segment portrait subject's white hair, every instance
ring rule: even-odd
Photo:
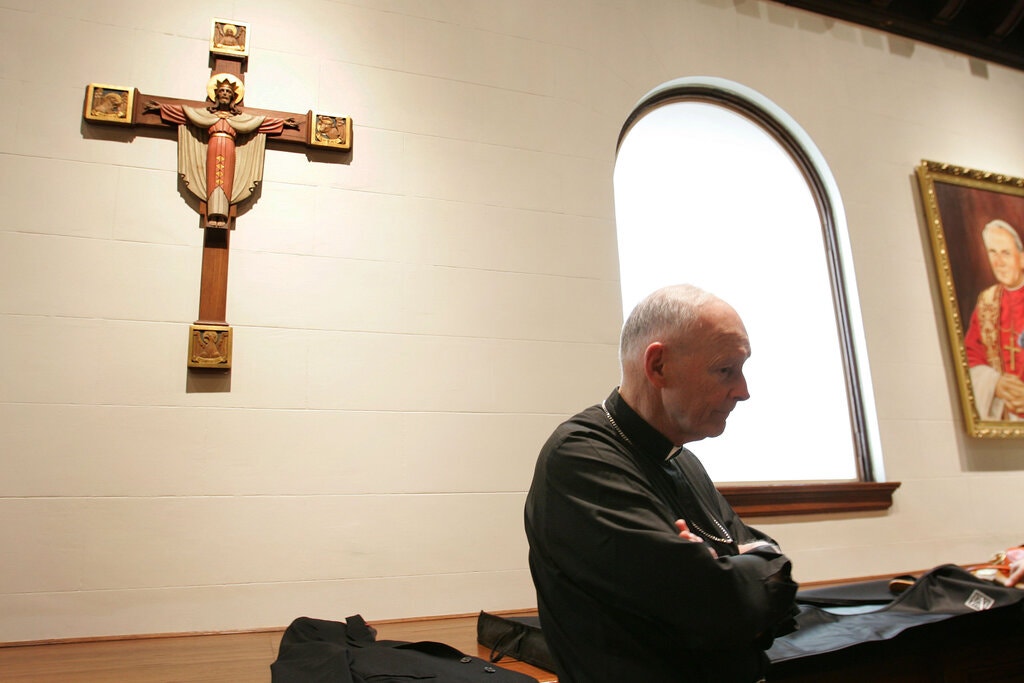
[[[986,224],[983,229],[982,234],[983,240],[987,241],[988,236],[995,230],[1003,230],[1012,237],[1019,252],[1024,252],[1024,245],[1019,234],[1016,229],[1007,222],[1001,219],[995,219]]]

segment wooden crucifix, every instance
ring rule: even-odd
[[[351,118],[309,111],[305,115],[241,107],[245,93],[243,74],[249,51],[249,26],[241,22],[213,19],[210,44],[211,76],[207,84],[207,101],[199,102],[142,94],[137,89],[91,83],[86,90],[84,117],[88,122],[166,129],[169,125],[178,128],[178,174],[183,185],[199,201],[200,226],[204,231],[201,285],[198,319],[190,328],[188,368],[225,369],[231,368],[232,331],[226,320],[227,283],[230,230],[234,228],[239,206],[251,200],[261,181],[267,135],[284,145],[297,144],[312,148],[349,152],[352,142]]]

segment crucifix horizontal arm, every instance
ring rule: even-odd
[[[158,111],[146,111],[146,103],[155,102],[161,105],[186,106],[198,109],[205,108],[209,105],[209,101],[190,100],[166,97],[141,93],[136,89],[134,98],[133,125],[150,128],[168,128],[168,124],[163,119]],[[300,113],[276,111],[245,106],[244,109],[247,114],[287,120],[294,119],[298,127],[285,129],[270,139],[286,144],[310,145],[310,131],[312,112]]]

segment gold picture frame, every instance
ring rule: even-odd
[[[210,44],[210,52],[215,54],[240,57],[245,58],[249,56],[249,47],[251,40],[249,23],[215,18],[212,22]]]
[[[352,145],[352,123],[351,118],[336,115],[310,111],[307,115],[309,123],[309,134],[308,145],[315,147],[325,147],[337,150],[350,150]]]
[[[1024,438],[1024,414],[1017,396],[1017,383],[1024,374],[1024,242],[1024,179],[924,159],[917,168],[917,173],[958,384],[961,405],[968,435],[980,438]]]
[[[192,324],[190,328],[190,339],[187,366],[191,368],[214,369],[231,369],[232,342],[232,330],[230,326],[220,325]]]
[[[134,88],[96,83],[87,85],[84,106],[84,118],[89,121],[127,125],[133,124]]]

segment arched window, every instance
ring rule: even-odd
[[[716,482],[870,482],[881,475],[867,367],[841,200],[830,171],[810,138],[787,114],[758,93],[726,80],[701,78],[676,80],[649,93],[637,107],[621,133],[614,182],[624,315],[646,294],[663,285],[689,281],[722,297],[738,309],[750,335],[753,354],[745,368],[752,400],[737,407],[723,436],[691,445]]]

